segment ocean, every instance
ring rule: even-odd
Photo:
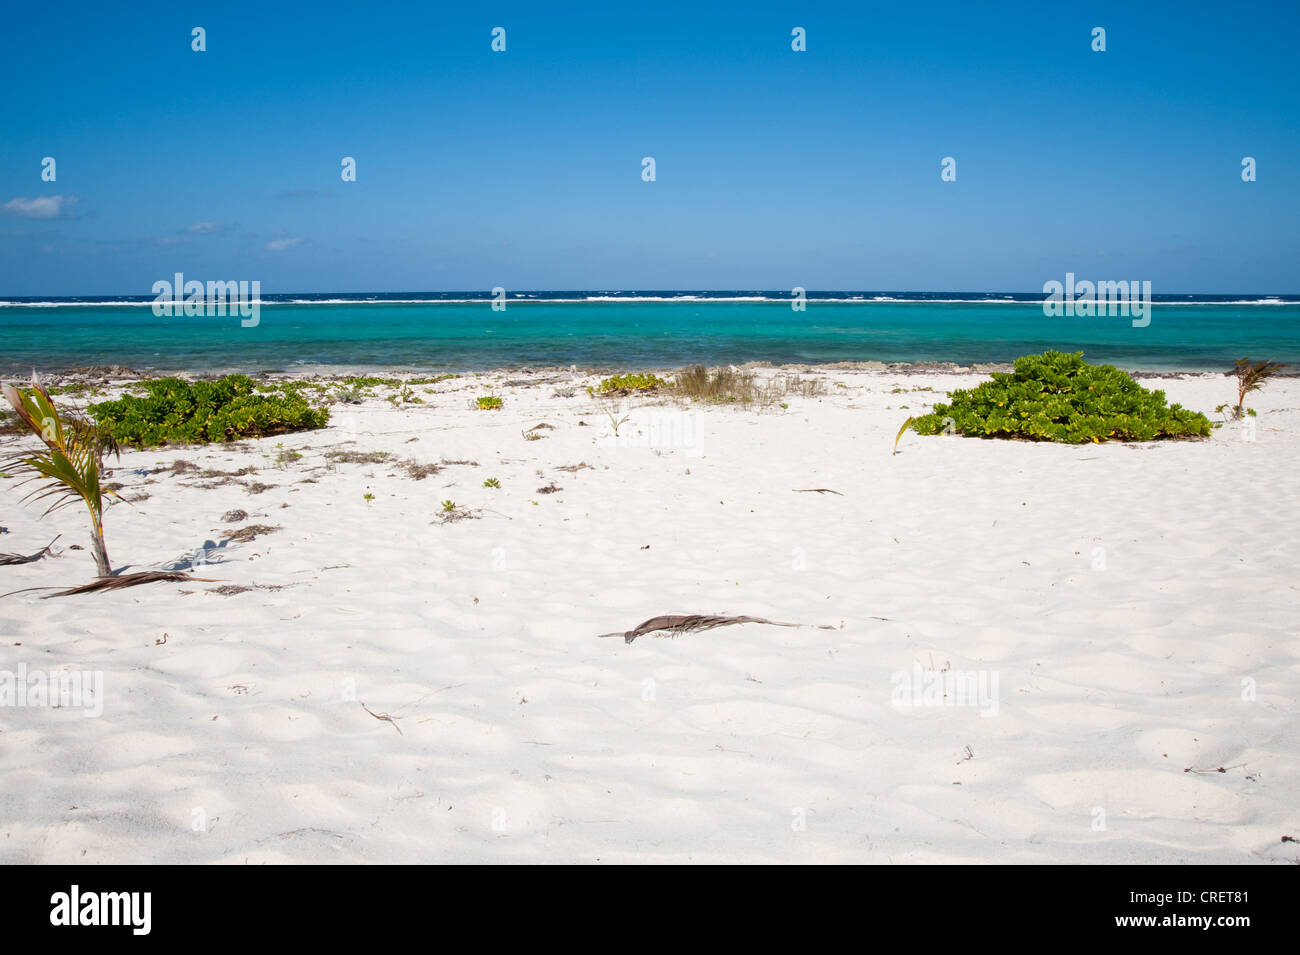
[[[11,375],[113,363],[145,371],[368,369],[442,371],[572,365],[612,369],[671,368],[690,363],[821,363],[845,361],[998,363],[1051,348],[1084,352],[1087,359],[1135,370],[1226,370],[1241,356],[1300,364],[1300,295],[1154,295],[1149,324],[1139,328],[1127,317],[1046,317],[1039,293],[808,292],[806,310],[793,310],[790,293],[755,291],[553,291],[508,293],[504,310],[493,310],[491,293],[263,294],[256,327],[246,327],[238,317],[155,317],[152,296],[9,298],[0,301],[0,373]]]

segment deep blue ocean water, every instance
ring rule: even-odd
[[[309,370],[312,365],[439,371],[570,364],[611,368],[674,367],[689,363],[880,361],[1008,362],[1019,355],[1052,348],[1085,352],[1087,359],[1136,370],[1226,370],[1237,357],[1268,358],[1300,365],[1300,295],[1157,295],[1148,326],[1135,328],[1126,317],[1045,317],[1040,293],[947,293],[809,292],[806,312],[793,311],[788,292],[510,292],[504,311],[493,311],[488,293],[426,293],[263,295],[257,327],[244,327],[238,317],[154,317],[151,296],[32,299],[9,298],[0,303],[0,371],[8,375],[86,365],[119,364],[143,370]]]

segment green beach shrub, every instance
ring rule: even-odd
[[[312,406],[298,393],[256,394],[256,383],[245,375],[235,374],[213,381],[188,382],[180,378],[170,377],[142,381],[133,386],[145,389],[146,396],[125,395],[116,400],[91,405],[87,411],[120,443],[146,447],[168,444],[195,444],[269,435],[323,427],[328,422],[329,412]]]
[[[596,388],[588,387],[589,395],[598,396],[635,391],[646,391],[669,387],[671,383],[651,373],[638,373],[634,374],[622,374],[603,379]]]
[[[1209,436],[1211,424],[1204,414],[1168,404],[1163,390],[1148,391],[1121,370],[1109,365],[1092,365],[1083,361],[1083,353],[1045,352],[1016,359],[1013,373],[994,373],[991,380],[971,389],[954,390],[948,403],[937,403],[932,413],[915,418],[911,426],[922,436],[952,431],[969,436],[1051,441],[1078,444],[1111,440],[1132,441]]]
[[[483,396],[476,399],[477,407],[481,410],[497,410],[501,408],[503,404],[502,398],[495,396]]]

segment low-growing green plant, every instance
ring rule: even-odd
[[[395,407],[403,403],[421,404],[424,401],[405,383],[401,385],[399,393],[388,397],[388,401]]]
[[[634,374],[620,374],[603,379],[595,388],[588,386],[588,393],[593,396],[634,391],[647,391],[670,387],[672,383],[661,378],[651,373],[636,373]]]
[[[363,494],[363,498],[367,503],[371,502],[375,499],[375,495],[368,492]]]
[[[398,387],[401,383],[401,379],[366,375],[344,376],[342,382],[354,388],[371,388],[382,385],[392,387]]]
[[[486,488],[500,488],[500,484],[498,478],[489,478],[484,481],[482,486]]]
[[[94,386],[89,383],[72,383],[66,385],[50,387],[46,390],[48,394],[52,396],[59,395],[67,395],[80,396],[92,390]]]
[[[443,513],[450,513],[455,511],[457,507],[456,503],[449,499],[442,502],[441,503]]]
[[[443,374],[431,377],[417,378],[410,379],[405,383],[412,386],[437,384],[442,381],[457,378],[457,374]]]
[[[476,401],[477,407],[481,410],[496,410],[502,408],[503,402],[501,398],[497,396],[489,396],[480,396]]]
[[[88,411],[117,442],[145,447],[167,444],[189,444],[233,440],[323,427],[328,422],[329,412],[312,406],[297,392],[274,394],[256,394],[254,382],[245,375],[235,374],[212,381],[189,382],[175,377],[160,378],[137,383],[147,394],[143,396],[126,395],[116,400],[91,405]]]
[[[970,436],[1040,440],[1079,444],[1111,440],[1132,441],[1209,436],[1211,424],[1206,415],[1183,408],[1180,404],[1167,405],[1164,391],[1145,389],[1124,372],[1110,365],[1092,365],[1083,361],[1083,353],[1046,352],[1041,355],[1027,355],[1017,359],[1012,373],[994,373],[991,380],[971,389],[954,390],[948,403],[936,403],[932,413],[916,417],[911,425],[919,434],[932,435],[948,431]]]

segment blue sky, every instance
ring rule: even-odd
[[[1293,51],[1300,45],[1300,4],[1119,3],[929,4],[302,4],[9,4],[0,43],[0,295],[148,294],[153,282],[180,270],[192,279],[260,279],[264,292],[468,290],[493,288],[1034,290],[1072,270],[1082,278],[1152,280],[1154,292],[1300,292],[1300,87]],[[357,182],[340,181],[341,157],[356,157]],[[1257,182],[1241,182],[1241,157],[1257,159]],[[791,51],[791,28],[807,29],[807,52]],[[1106,28],[1107,52],[1090,50],[1092,27]],[[507,52],[489,49],[494,26],[506,27]],[[957,181],[941,182],[940,160],[957,159]],[[207,29],[207,52],[191,51],[193,26]],[[641,181],[642,156],[655,157],[657,181]],[[57,182],[40,180],[44,156],[56,158]]]

